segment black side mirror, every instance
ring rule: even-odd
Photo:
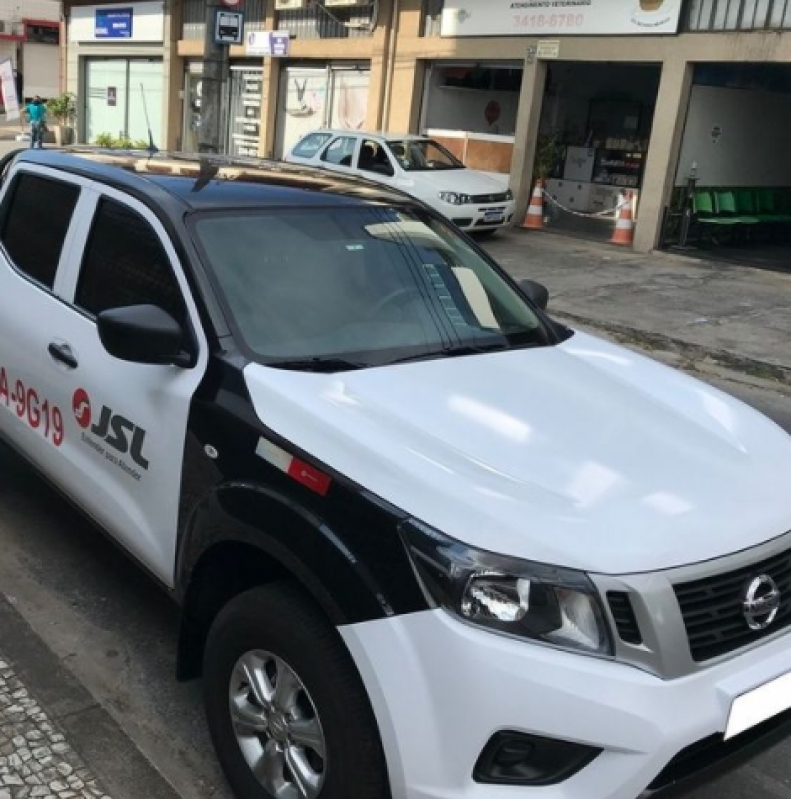
[[[549,290],[542,284],[529,279],[522,279],[517,282],[523,294],[541,309],[546,310],[548,306],[549,298]]]
[[[121,360],[144,364],[189,366],[190,357],[182,352],[183,331],[180,325],[165,311],[155,305],[137,305],[106,310],[98,315],[97,320],[98,333],[103,346],[109,354]]]

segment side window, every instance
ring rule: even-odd
[[[338,137],[327,148],[321,157],[322,161],[331,163],[342,166],[351,167],[353,154],[357,140],[353,137]]]
[[[394,176],[395,172],[386,152],[384,148],[380,143],[370,140],[364,140],[362,144],[359,156],[358,166],[360,170],[370,172],[379,175],[390,177]]]
[[[312,133],[303,138],[294,148],[292,154],[298,157],[308,158],[314,156],[331,137],[330,133]]]
[[[79,277],[75,301],[76,305],[94,315],[109,309],[141,304],[154,304],[169,313],[182,325],[186,318],[186,307],[168,257],[158,236],[146,220],[123,204],[104,198],[99,203],[88,240]]]
[[[80,187],[69,183],[27,173],[19,173],[5,197],[2,218],[2,241],[11,259],[18,269],[48,288],[53,288],[55,277],[63,246],[80,193]]]

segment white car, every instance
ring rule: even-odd
[[[469,169],[441,144],[423,136],[329,130],[318,130],[305,135],[285,157],[285,161],[318,167],[347,174],[353,174],[380,182],[405,192],[428,204],[463,230],[473,233],[491,233],[513,221],[515,207],[508,176]]]

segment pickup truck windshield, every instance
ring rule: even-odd
[[[530,305],[495,269],[446,224],[430,217],[385,207],[335,207],[324,209],[287,209],[200,213],[192,222],[193,233],[214,276],[240,340],[257,360],[269,365],[316,371],[340,371],[419,359],[546,344],[549,340],[545,327]]]

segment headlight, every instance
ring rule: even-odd
[[[454,192],[443,192],[439,192],[439,198],[445,202],[455,205],[463,205],[471,203],[471,198],[467,195]]]
[[[596,590],[588,577],[582,572],[534,563],[474,549],[413,519],[402,524],[401,531],[416,569],[432,599],[441,607],[467,621],[493,630],[566,648],[601,655],[612,655],[612,642]]]

